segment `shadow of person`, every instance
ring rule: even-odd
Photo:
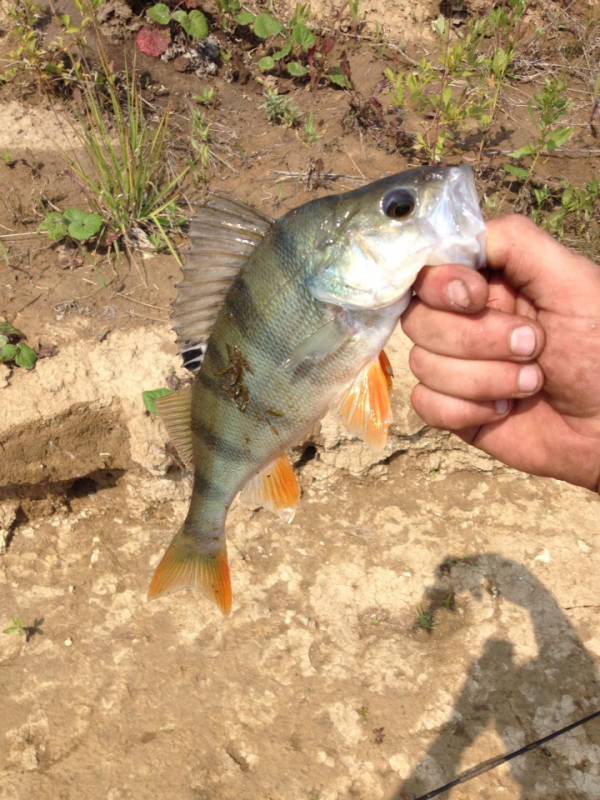
[[[575,630],[548,589],[522,565],[496,554],[485,554],[468,561],[449,558],[438,568],[436,584],[428,591],[430,611],[440,607],[440,599],[467,591],[481,600],[484,590],[491,595],[498,627],[507,637],[488,640],[480,657],[472,663],[451,714],[425,756],[398,790],[393,800],[412,800],[457,778],[461,770],[473,765],[461,763],[464,752],[484,730],[493,726],[509,752],[559,729],[600,708],[600,677],[596,663],[584,647]],[[513,779],[521,788],[521,800],[598,800],[600,796],[600,717],[586,725],[512,760],[510,764]],[[516,660],[509,627],[499,616],[506,601],[520,606],[528,612],[537,649],[536,656],[524,662]],[[481,791],[473,778],[473,798]]]

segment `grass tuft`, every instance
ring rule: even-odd
[[[76,160],[70,165],[83,188],[93,209],[102,217],[107,228],[106,243],[118,249],[120,244],[130,251],[133,242],[147,242],[156,250],[166,248],[177,258],[171,235],[186,221],[178,208],[182,198],[182,182],[189,169],[188,165],[176,175],[171,168],[168,156],[168,144],[170,128],[170,115],[168,111],[163,112],[155,124],[148,120],[134,69],[126,72],[124,85],[119,87],[115,76],[103,60],[101,73],[97,80],[88,79],[83,84],[83,114],[80,135],[86,158]]]

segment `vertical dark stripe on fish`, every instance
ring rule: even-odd
[[[225,460],[234,462],[247,461],[252,461],[249,452],[228,441],[208,428],[203,421],[197,418],[192,418],[192,430],[202,441],[207,448],[212,451]]]
[[[200,495],[206,500],[214,500],[219,501],[227,497],[227,491],[225,490],[218,484],[203,475],[198,465],[196,467],[194,477],[194,492]]]

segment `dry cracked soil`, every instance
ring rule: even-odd
[[[385,453],[375,453],[348,437],[330,415],[296,453],[303,497],[293,523],[236,502],[227,521],[234,590],[234,613],[226,620],[202,598],[186,591],[148,603],[146,593],[151,572],[186,511],[192,481],[170,448],[161,421],[145,412],[140,393],[184,376],[167,316],[179,268],[165,255],[143,261],[146,280],[134,268],[114,282],[109,266],[35,240],[18,245],[1,264],[1,311],[47,354],[31,372],[0,367],[0,629],[22,620],[26,630],[0,633],[0,800],[26,800],[405,800],[422,796],[492,757],[522,747],[600,709],[599,595],[600,535],[598,496],[565,484],[519,474],[468,448],[449,434],[428,430],[409,407],[408,342],[397,330],[388,349],[395,372],[394,423]],[[600,722],[599,718],[452,789],[451,800],[600,800]],[[223,83],[221,118],[243,143],[247,159],[238,169],[220,171],[211,186],[276,214],[315,194],[292,177],[306,168],[306,153],[293,132],[254,122],[260,90],[250,83],[239,89]],[[43,192],[71,196],[62,153],[76,146],[62,108],[5,93],[0,96],[0,149],[9,148],[18,160],[11,169],[0,163],[6,193],[30,204]],[[331,121],[332,134],[321,146],[326,169],[342,177],[319,193],[349,187],[405,166],[398,155]],[[438,3],[400,4],[392,37],[424,29],[439,11]],[[314,99],[324,119],[341,118],[339,93]],[[373,85],[380,75],[367,57],[360,77]],[[3,227],[32,230],[9,215],[4,202]],[[583,169],[569,161],[547,169]]]

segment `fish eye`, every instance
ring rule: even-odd
[[[387,216],[393,219],[403,219],[410,215],[415,207],[415,197],[410,191],[403,189],[394,189],[387,193],[382,200],[382,210]]]

